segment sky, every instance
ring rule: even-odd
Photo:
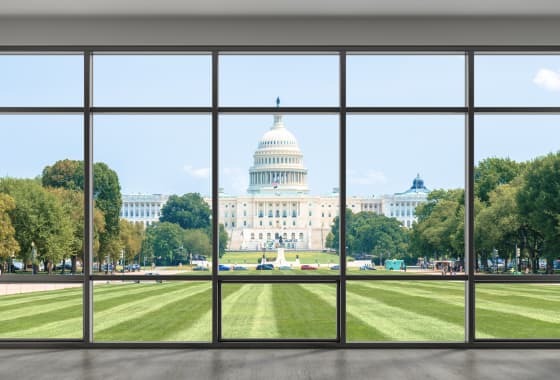
[[[347,195],[378,195],[406,191],[418,172],[430,189],[464,187],[464,115],[347,115]],[[94,117],[94,161],[105,162],[118,173],[123,193],[176,193],[197,192],[207,195],[211,193],[211,115],[105,115]],[[336,106],[338,102],[338,57],[333,55],[224,55],[220,57],[219,101],[222,106],[274,106],[276,98],[280,96],[282,106]],[[211,99],[210,55],[176,55],[100,55],[93,58],[94,106],[209,106]],[[349,106],[462,106],[464,102],[464,56],[457,55],[349,55],[347,63],[347,101]],[[0,115],[0,176],[35,177],[48,165],[65,158],[82,159],[83,125],[81,115]],[[475,58],[475,99],[478,106],[560,106],[560,55],[482,55]],[[0,106],[79,106],[83,103],[82,57],[78,55],[20,56],[0,55]],[[560,150],[560,115],[477,115],[475,122],[475,161],[491,156],[525,160]],[[339,116],[333,115],[284,115],[285,126],[297,137],[308,171],[311,194],[328,194],[338,185]],[[274,115],[221,115],[219,121],[219,184],[227,194],[244,194],[248,184],[248,173],[259,139],[272,125]]]

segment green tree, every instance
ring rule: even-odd
[[[379,257],[406,258],[408,249],[408,235],[405,229],[397,219],[388,217],[371,212],[359,212],[351,216],[351,222],[347,224],[347,242],[349,254],[362,253],[369,253]]]
[[[20,247],[15,237],[15,230],[12,225],[9,213],[15,209],[15,202],[13,198],[6,194],[0,193],[0,258],[4,259],[4,261],[8,260],[11,256],[19,253]]]
[[[461,188],[451,190],[436,190],[431,192],[428,196],[428,202],[417,207],[416,212],[418,218],[418,222],[413,224],[412,231],[410,232],[411,242],[411,249],[416,256],[423,256],[439,258],[445,257],[452,258],[457,257],[461,258],[464,257],[464,192]]]
[[[168,200],[161,210],[160,222],[166,222],[178,224],[180,226],[184,229],[202,229],[209,228],[211,224],[211,211],[208,205],[198,193],[188,193],[181,196],[174,195],[170,196]]]
[[[98,162],[93,165],[94,183],[93,195],[96,207],[102,212],[104,219],[104,228],[98,230],[100,255],[103,255],[105,249],[113,249],[115,245],[119,240],[119,228],[120,211],[122,204],[122,200],[119,180],[117,174],[107,164]],[[83,161],[67,160],[56,161],[52,166],[45,167],[42,174],[41,180],[44,186],[83,191],[85,182],[84,177],[84,166]]]
[[[185,230],[183,237],[183,246],[187,253],[190,261],[190,256],[195,254],[199,255],[203,255],[207,257],[211,256],[212,251],[211,247],[211,243],[209,238],[205,231],[199,229],[197,230]]]
[[[489,194],[500,185],[509,183],[515,178],[522,173],[525,167],[525,163],[519,163],[508,158],[500,158],[493,157],[482,160],[475,168],[475,180],[474,187],[475,195],[483,202],[489,202]]]
[[[20,257],[29,263],[31,258],[32,242],[36,246],[37,258],[44,263],[45,268],[51,273],[53,266],[65,257],[71,249],[73,237],[72,221],[57,197],[43,188],[40,183],[34,180],[5,178],[0,181],[0,192],[6,193],[15,199],[16,208],[9,212],[11,221],[16,232],[15,237],[22,249]]]
[[[146,230],[146,239],[143,248],[144,252],[152,257],[157,264],[172,265],[177,255],[178,249],[184,245],[184,231],[178,224],[166,222],[159,222],[148,226]]]
[[[560,207],[560,151],[535,160],[530,163],[528,170],[524,173],[523,183],[517,197],[520,214],[527,219],[528,227],[538,233],[542,239],[540,247],[536,246],[538,242],[534,241],[529,243],[527,248],[531,251],[541,252],[547,260],[547,273],[553,273],[553,259],[558,257],[558,247],[560,243],[559,223]],[[536,271],[537,265],[533,265],[533,271]]]
[[[507,267],[507,263],[515,257],[515,248],[522,245],[520,240],[522,224],[517,204],[517,194],[519,190],[519,179],[508,184],[500,185],[490,192],[488,196],[488,204],[475,214],[475,236],[477,236],[476,247],[477,253],[481,255],[481,263],[486,263],[491,252],[497,248],[499,256],[506,261],[505,269]]]
[[[120,239],[122,246],[124,250],[125,259],[127,262],[134,261],[141,251],[142,246],[142,242],[144,239],[144,228],[142,224],[138,223],[131,222],[121,219],[120,222]]]

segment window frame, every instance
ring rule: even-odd
[[[500,275],[475,276],[474,233],[474,138],[476,114],[560,114],[560,107],[489,107],[475,106],[474,55],[507,53],[514,54],[560,54],[560,46],[425,46],[0,46],[0,54],[78,54],[83,56],[84,104],[79,107],[0,107],[0,114],[82,114],[84,119],[84,139],[83,143],[85,180],[84,275],[79,277],[43,276],[23,278],[7,274],[0,276],[0,283],[83,283],[83,339],[0,339],[0,347],[45,348],[59,347],[104,348],[274,348],[278,347],[309,348],[550,348],[560,348],[560,339],[477,339],[475,335],[475,287],[477,283],[560,283],[560,275],[528,275],[524,276]],[[401,276],[378,275],[374,276],[346,275],[346,266],[341,264],[339,276],[315,276],[308,278],[304,276],[223,276],[218,273],[218,239],[219,235],[218,212],[219,193],[218,182],[219,129],[218,120],[220,114],[259,114],[276,112],[300,114],[338,114],[340,118],[339,129],[339,205],[346,205],[346,115],[351,114],[459,114],[465,116],[465,275],[457,275],[453,280],[465,282],[465,338],[463,342],[346,342],[346,285],[348,281],[449,281],[447,277],[413,275],[409,274]],[[153,279],[171,281],[212,281],[212,343],[184,342],[156,342],[144,343],[120,342],[103,343],[93,341],[93,282],[101,280],[122,280],[122,275],[97,275],[92,273],[93,233],[93,114],[114,114],[133,113],[156,114],[179,113],[183,114],[202,113],[212,115],[212,217],[213,223],[212,272],[208,275],[188,277],[176,275],[154,276]],[[221,284],[230,282],[257,283],[308,283],[325,282],[337,284],[337,339],[332,341],[316,340],[221,340]],[[287,53],[292,54],[334,54],[339,56],[339,104],[335,107],[221,107],[218,102],[219,59],[220,54],[245,54]],[[211,54],[212,90],[212,104],[207,107],[97,107],[92,104],[92,66],[93,54],[165,53]],[[460,107],[349,107],[346,103],[346,59],[349,54],[400,54],[463,54],[465,61],[465,105]],[[340,264],[346,263],[345,234],[340,234]],[[340,231],[345,231],[345,207],[340,208]],[[145,276],[129,275],[126,280],[143,280]]]

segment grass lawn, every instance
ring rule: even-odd
[[[339,257],[334,253],[326,253],[318,251],[288,251],[286,250],[284,255],[287,261],[296,261],[296,255],[299,255],[300,264],[314,264],[318,263],[325,264],[331,263],[332,264],[339,264]],[[227,251],[220,259],[220,264],[259,264],[263,254],[262,251]],[[267,251],[266,254],[267,259],[276,258],[278,252],[274,251]]]
[[[347,287],[347,333],[349,341],[462,341],[464,329],[464,282],[378,281],[349,281]],[[96,284],[94,288],[94,338],[98,341],[208,341],[211,337],[211,284],[207,282],[189,282],[166,281],[162,282]],[[223,338],[332,338],[336,336],[336,289],[332,284],[224,284],[222,291],[223,299]],[[560,286],[544,284],[478,284],[476,290],[477,312],[477,338],[560,338]],[[82,331],[82,288],[61,289],[0,296],[0,338],[80,338]]]

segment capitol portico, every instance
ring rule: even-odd
[[[285,126],[281,115],[275,115],[272,126],[260,139],[253,157],[253,164],[249,169],[249,186],[245,195],[229,195],[221,189],[219,193],[219,218],[229,235],[228,250],[259,250],[273,247],[281,240],[287,249],[312,250],[326,250],[326,240],[334,220],[339,214],[339,191],[335,187],[329,195],[310,195],[307,179],[308,171],[304,164],[304,156],[295,137]],[[429,191],[425,186],[423,181],[418,174],[413,180],[411,187],[405,192],[375,197],[348,196],[346,200],[346,207],[354,212],[373,212],[398,219],[404,226],[410,228],[416,219],[414,211],[419,204],[426,202]],[[148,219],[142,222],[147,225],[155,220],[168,197],[159,195],[123,195],[123,207],[120,216],[128,220],[139,220],[135,210],[141,211],[149,204]],[[211,206],[211,198],[205,198],[206,202]],[[130,205],[135,202],[141,202],[139,206]]]

